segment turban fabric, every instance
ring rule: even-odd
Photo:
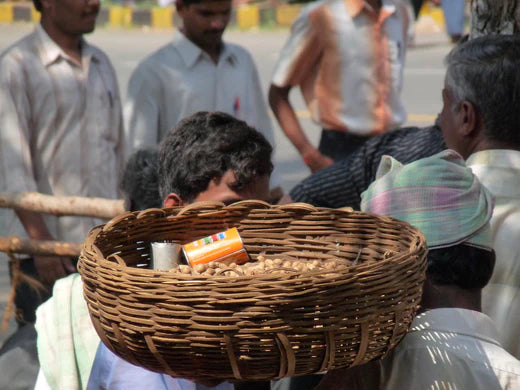
[[[361,210],[367,212],[390,216],[403,220],[418,228],[425,236],[429,249],[453,246],[463,242],[484,248],[492,248],[492,239],[489,224],[493,209],[493,199],[491,194],[478,180],[459,154],[452,150],[446,150],[438,154],[404,165],[389,156],[383,156],[377,172],[376,179],[362,195]]]

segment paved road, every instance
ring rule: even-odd
[[[409,51],[404,75],[405,79],[403,98],[409,114],[408,124],[431,124],[441,107],[441,91],[444,74],[443,58],[450,48],[443,33],[439,34],[418,35],[415,48]],[[171,31],[111,29],[98,29],[95,33],[87,37],[89,41],[97,45],[105,51],[111,59],[118,75],[122,96],[126,95],[127,82],[133,70],[141,59],[169,41],[172,35]],[[265,92],[268,86],[272,70],[281,48],[288,34],[287,30],[241,32],[233,30],[227,32],[225,37],[228,41],[240,44],[249,49],[256,61]],[[279,166],[285,189],[288,190],[310,173],[301,161],[295,149],[276,126],[276,146],[275,161]],[[25,24],[6,25],[0,23],[0,52],[21,37],[31,31],[32,26]],[[305,130],[312,141],[317,143],[320,129],[310,121],[299,92],[294,90],[294,99]],[[9,290],[9,283],[5,263],[1,262],[0,267],[0,314],[3,313]],[[0,333],[0,342],[6,337]],[[0,221],[0,232],[2,225],[3,221]]]

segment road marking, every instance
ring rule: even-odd
[[[424,114],[408,114],[407,121],[410,122],[415,122],[424,123],[428,122],[433,123],[438,115]],[[296,110],[296,114],[298,118],[303,119],[311,119],[311,115],[309,111],[307,110]]]
[[[410,75],[421,75],[419,76],[429,75],[444,76],[446,72],[446,70],[442,68],[406,68],[405,66],[404,72],[405,74]]]

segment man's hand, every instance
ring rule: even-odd
[[[279,186],[275,188],[270,190],[269,199],[269,203],[273,204],[277,204],[282,197],[284,196],[284,192],[280,185]]]
[[[69,257],[56,257],[34,256],[34,263],[40,279],[42,283],[43,283],[51,288],[56,280],[66,276],[71,273],[76,272],[74,265]]]
[[[302,156],[305,163],[311,170],[313,173],[329,166],[335,162],[330,158],[323,155],[319,150],[315,149],[311,149],[311,150],[307,152]]]

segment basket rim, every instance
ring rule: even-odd
[[[405,221],[392,217],[371,213],[356,211],[349,207],[336,209],[323,207],[316,207],[306,203],[292,203],[284,205],[271,205],[265,202],[257,200],[245,200],[226,205],[221,202],[207,201],[194,203],[184,207],[156,208],[124,213],[103,224],[93,227],[89,232],[87,237],[81,246],[80,263],[86,259],[84,252],[88,250],[101,253],[95,242],[100,234],[108,232],[113,229],[120,223],[128,219],[135,220],[157,213],[168,219],[176,219],[191,216],[208,216],[226,211],[245,207],[251,210],[260,209],[279,210],[284,211],[288,210],[318,212],[328,211],[332,214],[359,215],[368,216],[381,221],[385,221],[404,225],[416,238],[415,243],[411,243],[409,247],[421,248],[423,246],[427,249],[426,240],[423,234],[419,229]],[[191,283],[198,282],[202,283],[214,281],[233,280],[241,280],[246,281],[257,280],[268,281],[281,278],[279,274],[274,273],[270,274],[226,276],[222,275],[200,275],[173,273],[168,270],[157,270],[128,266],[116,253],[108,256],[97,256],[95,261],[101,266],[121,271],[134,276],[152,276],[156,275],[167,276],[178,283]],[[395,261],[399,258],[415,253],[415,250],[408,253],[400,252],[374,262],[369,262],[344,266],[333,269],[327,269],[307,271],[295,271],[288,280],[296,279],[302,276],[307,277],[320,276],[330,274],[332,278],[374,269],[374,265],[381,266],[389,262]],[[115,261],[107,260],[113,256]],[[81,267],[77,270],[81,273]]]

